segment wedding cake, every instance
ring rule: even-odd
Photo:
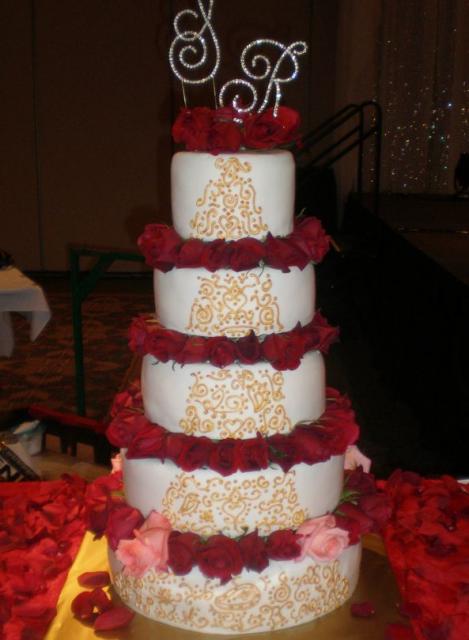
[[[308,622],[337,608],[352,595],[358,578],[361,552],[359,534],[377,527],[370,504],[376,498],[374,485],[366,473],[348,473],[344,494],[344,466],[353,467],[359,454],[354,444],[359,434],[348,400],[325,385],[323,354],[337,335],[316,308],[314,264],[320,261],[328,249],[328,238],[315,218],[294,219],[294,159],[288,150],[237,151],[220,153],[182,151],[174,155],[171,170],[173,227],[150,224],[138,242],[148,264],[154,267],[155,316],[136,318],[131,329],[131,348],[143,357],[141,382],[117,397],[107,437],[121,448],[125,501],[113,504],[106,526],[114,588],[127,606],[157,621],[206,633],[246,633],[285,628]],[[282,142],[291,114],[285,108],[274,117],[270,111],[255,117],[258,124],[269,121]],[[189,140],[200,125],[197,109],[180,114],[179,123]]]
[[[306,52],[306,43],[286,45],[266,38],[245,46],[240,59],[248,79],[228,81],[220,90],[217,108],[182,108],[172,130],[174,140],[186,147],[172,158],[171,177],[172,226],[148,224],[138,244],[154,274],[155,315],[135,318],[130,331],[130,347],[142,357],[141,381],[117,396],[107,434],[111,443],[120,448],[125,498],[113,496],[93,515],[95,533],[107,533],[113,587],[126,606],[158,622],[205,633],[240,634],[282,629],[305,623],[336,609],[351,596],[358,580],[361,551],[360,534],[378,529],[384,517],[376,487],[368,472],[368,461],[357,448],[358,429],[348,399],[326,386],[323,355],[338,335],[316,308],[315,266],[327,253],[329,241],[317,218],[294,218],[295,166],[289,147],[298,139],[298,113],[279,104],[283,84],[297,77],[299,56]],[[173,21],[176,35],[169,52],[171,69],[181,82],[184,98],[187,85],[214,82],[221,55],[211,21],[213,2],[197,2],[198,11],[183,9]],[[226,107],[226,97],[236,85],[251,92],[251,104],[242,103],[238,95]],[[276,66],[255,49],[265,44],[279,54]],[[263,103],[250,79],[269,79]],[[210,36],[215,52],[214,64],[204,76]],[[261,63],[266,67],[260,75],[252,69]],[[267,107],[268,96],[274,96],[274,107]],[[251,71],[247,59],[254,54]],[[198,27],[182,26],[199,21]]]

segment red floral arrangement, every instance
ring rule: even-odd
[[[378,483],[389,498],[393,507],[392,516],[383,532],[384,539],[391,565],[396,576],[403,600],[402,610],[410,620],[417,640],[464,640],[468,637],[469,623],[469,487],[448,476],[437,479],[425,479],[414,473],[397,470],[388,480]]]
[[[262,537],[255,531],[233,538],[220,534],[204,537],[192,532],[182,532],[172,529],[169,520],[153,510],[146,520],[138,510],[130,506],[119,496],[108,497],[104,506],[98,500],[89,510],[89,528],[99,537],[105,534],[111,547],[124,564],[124,571],[135,576],[142,576],[150,567],[162,571],[170,570],[177,575],[187,575],[196,565],[207,578],[219,578],[222,584],[241,572],[243,568],[259,572],[266,568],[271,560],[299,560],[308,555],[320,562],[335,559],[344,548],[357,542],[361,533],[380,531],[390,514],[388,497],[377,491],[373,477],[359,469],[346,472],[346,488],[335,513],[305,521],[296,531],[291,529],[278,530]],[[355,512],[346,519],[338,515],[345,505],[354,503]]]
[[[249,237],[228,241],[220,239],[208,241],[192,238],[185,240],[171,227],[157,223],[147,225],[138,240],[138,245],[149,266],[167,273],[173,268],[204,268],[212,272],[224,268],[239,272],[264,265],[287,272],[293,267],[304,269],[309,262],[320,263],[329,249],[329,240],[319,220],[311,216],[296,220],[293,232],[286,237],[274,237],[270,233],[264,241]]]
[[[204,107],[182,108],[172,128],[172,134],[175,142],[184,144],[186,151],[207,151],[213,154],[224,152],[235,152],[242,148],[247,149],[269,149],[288,144],[298,139],[298,131],[300,124],[300,118],[298,112],[287,107],[279,106],[275,115],[272,107],[260,113],[245,115],[240,114],[230,107],[215,109]]]
[[[130,459],[148,458],[169,459],[185,471],[192,471],[199,468],[209,468],[225,476],[236,472],[264,469],[273,463],[278,464],[286,473],[292,466],[303,462],[310,465],[327,460],[334,455],[340,455],[357,440],[359,432],[349,400],[330,387],[326,390],[327,402],[326,411],[318,420],[310,424],[299,424],[287,435],[278,434],[265,438],[258,434],[257,438],[212,440],[204,436],[198,437],[169,431],[159,425],[149,422],[143,412],[141,391],[137,382],[127,390],[117,395],[111,412],[112,420],[107,431],[108,440],[116,447],[127,448],[126,457]]]
[[[298,367],[302,358],[307,351],[317,350],[327,354],[330,345],[338,339],[338,329],[330,326],[318,311],[313,320],[303,327],[299,325],[289,332],[268,335],[262,340],[252,332],[247,336],[237,339],[232,339],[224,336],[208,337],[189,335],[173,330],[167,329],[156,321],[153,316],[140,316],[133,319],[129,332],[129,348],[140,356],[151,354],[160,362],[174,361],[182,365],[186,364],[207,362],[218,367],[224,367],[237,362],[244,364],[252,364],[262,361],[269,362],[276,370],[292,370]]]

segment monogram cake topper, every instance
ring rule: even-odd
[[[299,71],[298,57],[307,53],[307,44],[303,41],[297,41],[287,45],[269,38],[257,39],[245,46],[241,54],[241,68],[245,76],[227,81],[221,88],[217,96],[215,81],[221,59],[219,43],[211,22],[215,0],[197,0],[198,12],[192,9],[184,9],[176,15],[173,23],[175,35],[169,50],[169,62],[174,75],[181,81],[184,103],[187,108],[185,84],[195,84],[199,85],[212,82],[216,107],[231,106],[238,114],[259,113],[271,106],[276,116],[282,97],[282,85],[296,79]],[[263,98],[259,94],[260,90],[264,91]]]

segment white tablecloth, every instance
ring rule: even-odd
[[[51,312],[42,288],[27,277],[15,267],[11,267],[4,269],[0,269],[0,356],[11,356],[14,346],[14,336],[11,324],[10,312],[20,312],[30,323],[30,339],[34,341],[48,322],[51,316]]]

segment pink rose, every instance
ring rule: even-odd
[[[113,457],[111,458],[112,472],[113,473],[123,472],[122,471],[122,458],[120,454],[118,453]]]
[[[116,554],[118,559],[124,564],[124,573],[131,576],[140,577],[151,568],[161,571],[167,571],[168,551],[168,541],[171,530],[171,524],[167,518],[156,511],[152,511],[141,527],[142,528],[134,530],[135,540],[120,540]]]
[[[116,555],[118,559],[124,566],[123,574],[137,577],[141,577],[150,569],[154,566],[154,557],[152,549],[143,543],[138,539],[121,540],[117,548]]]
[[[348,532],[335,526],[336,522],[334,516],[330,515],[326,515],[306,521],[298,528],[297,533],[300,537],[299,541],[302,551],[298,560],[302,559],[307,555],[311,557],[319,562],[334,561],[349,544],[349,539]]]
[[[361,466],[365,473],[369,473],[371,466],[371,460],[362,453],[356,445],[351,445],[347,447],[345,454],[344,468],[348,470],[353,470],[360,466]]]

